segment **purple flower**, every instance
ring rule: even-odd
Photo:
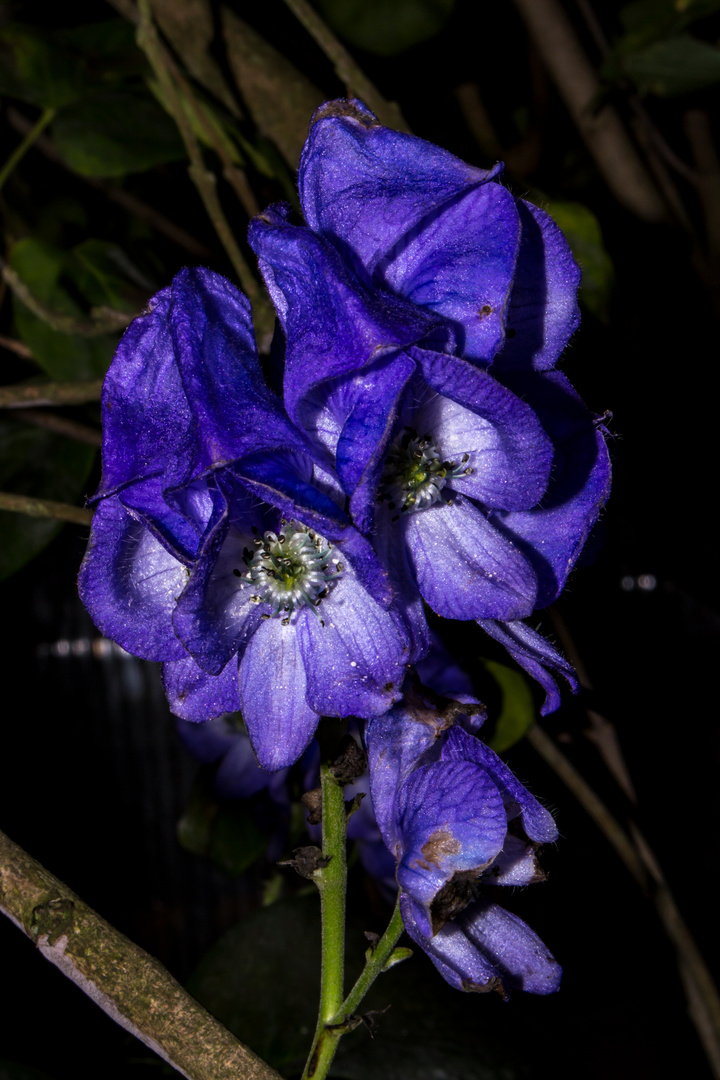
[[[250,237],[286,335],[284,396],[289,415],[315,445],[322,463],[346,497],[354,524],[375,546],[390,574],[413,633],[414,659],[426,652],[429,640],[420,596],[442,617],[477,621],[494,636],[512,643],[511,654],[543,683],[548,693],[545,711],[558,703],[552,670],[573,679],[565,660],[520,621],[558,596],[608,493],[610,472],[604,437],[568,382],[553,366],[579,321],[576,295],[579,273],[563,235],[545,212],[511,195],[498,181],[501,172],[476,169],[423,140],[385,128],[358,101],[335,101],[318,109],[300,162],[299,189],[306,226],[293,226],[287,206],[272,207],[252,223]]]
[[[162,662],[164,684],[173,713],[199,722],[241,709],[259,763],[271,772],[295,762],[311,740],[320,714],[368,717],[381,714],[397,699],[409,653],[408,636],[384,572],[368,542],[353,528],[340,504],[317,482],[312,448],[265,385],[257,359],[248,302],[229,282],[207,270],[183,270],[124,334],[106,380],[103,393],[103,471],[89,545],[80,573],[81,597],[101,631],[139,657]]]
[[[561,970],[537,936],[522,921],[481,894],[485,886],[521,886],[544,880],[535,855],[538,845],[556,840],[558,833],[552,817],[483,742],[430,703],[423,689],[409,684],[405,699],[384,716],[371,720],[366,727],[372,793],[378,827],[395,861],[404,923],[411,937],[427,952],[445,979],[460,990],[520,989],[545,994],[558,989]]]

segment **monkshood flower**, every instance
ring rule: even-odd
[[[384,572],[369,544],[351,525],[341,505],[313,481],[313,451],[264,382],[256,353],[248,301],[227,280],[205,269],[183,270],[124,334],[103,389],[103,470],[88,548],[80,573],[80,595],[100,630],[132,654],[162,663],[164,684],[172,711],[194,722],[241,710],[257,759],[266,770],[276,771],[296,761],[311,741],[320,714],[367,717],[383,714],[398,697],[409,655],[409,641]]]
[[[284,396],[289,415],[309,436],[346,497],[355,526],[372,541],[391,574],[413,632],[414,656],[423,655],[428,637],[420,596],[442,617],[477,621],[547,688],[546,712],[559,703],[552,670],[572,680],[572,669],[553,648],[521,620],[553,601],[561,590],[609,492],[610,469],[603,434],[555,363],[578,323],[577,291],[579,272],[564,238],[547,213],[513,195],[499,182],[501,167],[488,171],[475,168],[421,139],[383,127],[359,101],[329,101],[316,112],[300,163],[299,192],[306,225],[294,225],[287,205],[273,206],[251,224],[250,237],[286,336]]]
[[[535,856],[538,845],[556,840],[557,830],[552,817],[523,786],[496,754],[458,720],[429,702],[423,688],[408,682],[404,700],[382,717],[369,721],[366,731],[373,801],[378,826],[395,862],[404,925],[412,938],[427,952],[444,978],[458,989],[479,991],[520,989],[543,995],[557,990],[562,971],[541,941],[525,923],[484,895],[484,887],[528,885],[544,878]]]

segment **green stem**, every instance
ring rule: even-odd
[[[10,156],[0,171],[0,190],[5,182],[44,129],[53,119],[56,113],[56,108],[48,107],[43,110],[39,119]]]
[[[323,853],[330,861],[320,874],[320,885],[322,920],[322,966],[319,1021],[326,1024],[331,1022],[342,1005],[344,984],[345,900],[346,894],[346,852],[347,818],[343,789],[331,772],[329,766],[325,765],[321,768]]]
[[[383,936],[377,944],[367,960],[365,967],[343,1004],[341,1014],[342,1020],[347,1021],[353,1015],[375,980],[383,971],[404,929],[399,903],[399,893],[396,905],[390,922]]]
[[[347,821],[342,788],[325,766],[321,774],[323,793],[323,853],[331,862],[314,876],[321,894],[323,929],[323,965],[321,979],[321,1004],[311,1050],[301,1080],[324,1080],[337,1050],[340,1039],[358,1024],[357,1008],[390,959],[398,939],[404,928],[398,900],[390,923],[376,946],[369,954],[362,972],[347,998],[342,1000],[344,960],[345,850],[347,834]],[[335,874],[329,873],[335,862]]]

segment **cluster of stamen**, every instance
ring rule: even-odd
[[[449,480],[472,474],[473,470],[467,464],[470,455],[466,453],[462,455],[461,463],[443,460],[430,434],[418,438],[418,434],[408,427],[389,450],[380,491],[380,501],[387,500],[389,509],[399,511],[392,520],[397,520],[401,514],[427,509],[441,500],[450,501],[442,493]]]
[[[282,617],[283,625],[287,625],[293,613],[308,606],[318,618],[317,609],[344,568],[331,545],[323,538],[299,524],[283,521],[279,532],[268,531],[254,540],[254,551],[246,548],[244,554],[245,570],[234,570],[235,575],[246,580],[254,590],[251,600],[255,603],[269,604],[272,610],[268,617]]]

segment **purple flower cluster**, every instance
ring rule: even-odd
[[[228,281],[207,269],[183,270],[125,333],[104,385],[103,471],[88,550],[80,574],[81,596],[102,632],[136,655],[160,662],[172,712],[194,722],[241,710],[256,760],[271,773],[290,766],[307,749],[322,714],[365,720],[377,825],[396,863],[407,928],[452,983],[467,988],[514,985],[545,993],[557,984],[557,968],[525,925],[476,895],[477,883],[520,884],[535,880],[534,845],[556,837],[553,821],[471,731],[455,724],[441,731],[417,721],[403,691],[409,666],[421,662],[431,646],[425,607],[446,618],[477,622],[543,685],[547,712],[559,704],[556,675],[575,681],[570,665],[523,620],[560,593],[609,492],[610,470],[603,434],[555,363],[577,325],[578,270],[565,240],[546,212],[512,195],[500,182],[500,170],[478,170],[423,140],[385,128],[358,101],[335,101],[316,112],[300,164],[299,186],[304,225],[284,203],[271,207],[251,224],[250,237],[282,328],[282,398],[266,385],[257,356],[248,301]]]

